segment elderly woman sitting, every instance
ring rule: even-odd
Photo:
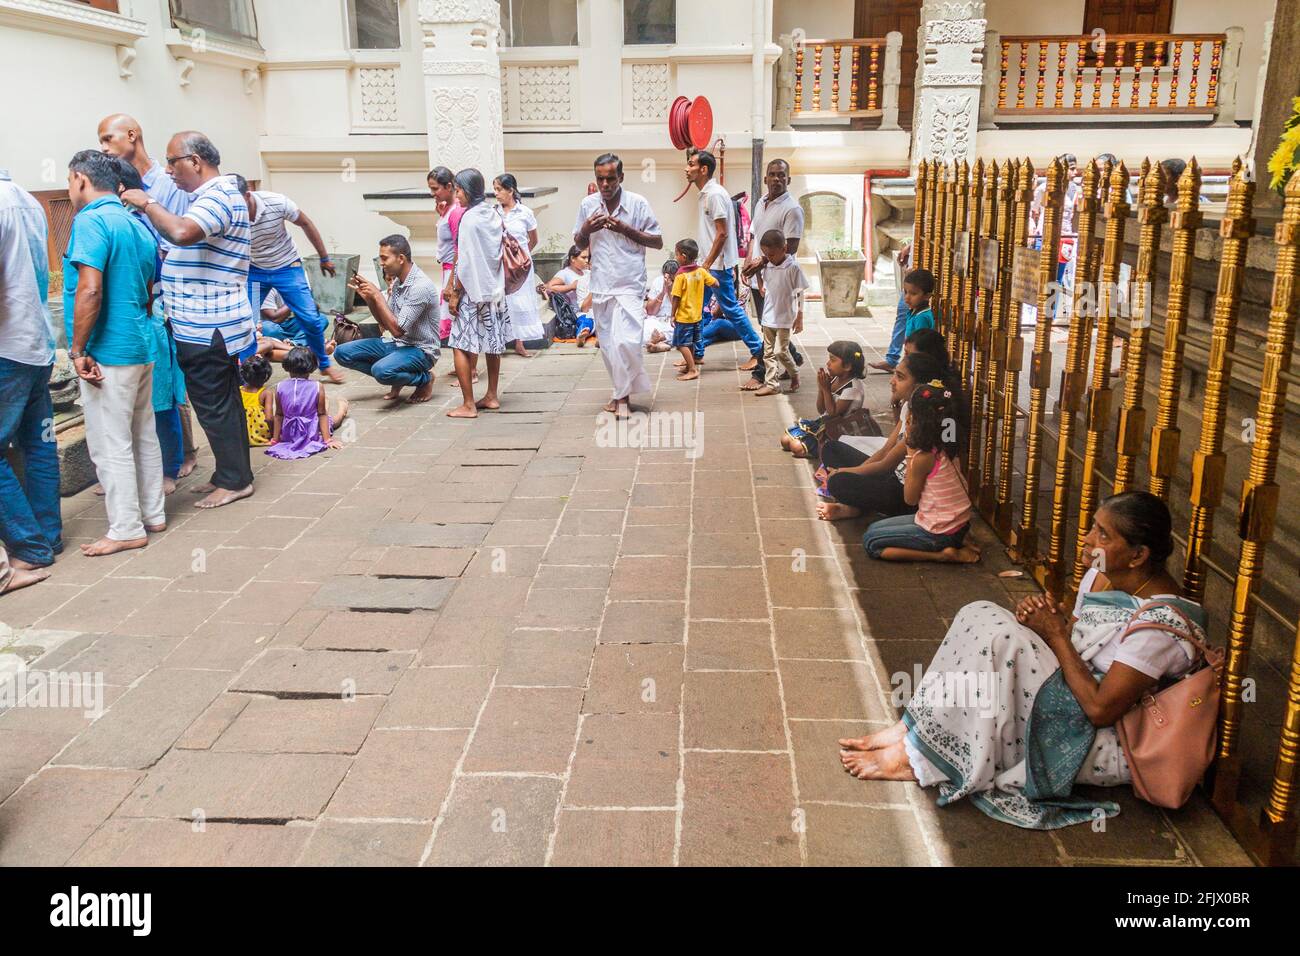
[[[975,602],[960,610],[899,723],[872,735],[840,741],[843,767],[858,778],[912,781],[940,787],[940,805],[969,796],[988,816],[1026,828],[1049,829],[1086,821],[1100,809],[1109,816],[1118,812],[1118,806],[1070,796],[1072,783],[1111,786],[1132,782],[1114,725],[1147,691],[1190,670],[1199,656],[1193,644],[1170,633],[1168,627],[1204,642],[1205,614],[1200,606],[1176,595],[1180,587],[1164,568],[1172,549],[1170,512],[1159,498],[1144,492],[1125,492],[1104,501],[1087,536],[1085,558],[1092,567],[1083,578],[1072,614],[1046,594],[1027,597],[1012,612],[989,602]]]

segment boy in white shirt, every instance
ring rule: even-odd
[[[679,265],[675,259],[669,259],[664,263],[660,275],[651,280],[646,295],[645,343],[647,351],[653,353],[671,351],[672,317],[671,288]]]
[[[798,370],[789,348],[791,334],[803,332],[803,296],[808,284],[795,258],[787,253],[785,236],[778,230],[770,229],[761,236],[760,247],[764,261],[761,275],[765,288],[761,326],[763,345],[763,358],[766,374],[763,386],[752,394],[759,396],[768,396],[781,393],[780,378],[782,367],[790,376],[789,392],[797,391],[799,385]]]

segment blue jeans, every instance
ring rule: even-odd
[[[896,367],[901,359],[906,336],[906,328],[910,312],[903,297],[900,295],[890,343],[885,359],[886,363]]]
[[[264,337],[285,341],[297,346],[309,347],[306,336],[299,325],[290,317],[288,321],[283,324],[267,320],[262,320],[262,333]]]
[[[33,366],[0,358],[0,537],[11,556],[34,565],[45,566],[53,563],[55,554],[62,552],[59,469],[53,423],[53,409],[49,388],[52,366]],[[3,454],[11,444],[23,455],[24,476],[21,483]]]
[[[272,271],[250,266],[247,287],[256,318],[269,289],[275,288],[293,315],[284,325],[285,330],[298,326],[308,346],[316,356],[322,369],[330,367],[332,359],[326,354],[324,333],[329,321],[319,312],[300,261]]]
[[[931,552],[938,552],[950,547],[960,547],[969,528],[969,524],[964,525],[953,533],[940,535],[929,532],[919,527],[913,513],[880,519],[869,526],[863,537],[863,545],[869,557],[879,559],[884,549],[892,547]]]
[[[734,269],[710,270],[710,274],[718,281],[717,287],[706,287],[703,305],[704,315],[709,315],[712,298],[716,296],[720,304],[722,321],[726,322],[735,335],[725,339],[710,335],[710,330],[716,325],[712,322],[708,323],[702,331],[701,338],[695,349],[696,359],[702,358],[707,347],[715,342],[736,338],[741,339],[753,357],[762,358],[762,341],[752,325],[747,314],[738,301],[734,281]]]
[[[174,406],[166,411],[155,411],[155,428],[161,450],[164,476],[173,479],[177,478],[183,463],[183,432],[179,408]]]
[[[379,383],[391,386],[421,386],[430,382],[433,360],[421,349],[378,338],[366,338],[339,344],[334,356],[343,367],[359,371],[376,379]]]

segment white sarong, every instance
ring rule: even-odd
[[[623,399],[637,393],[646,393],[652,390],[651,382],[643,367],[644,303],[638,295],[592,295],[592,312],[601,354],[612,381],[613,399]]]

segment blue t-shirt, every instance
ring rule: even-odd
[[[931,329],[935,328],[935,323],[932,311],[929,307],[924,309],[910,314],[907,321],[905,331],[905,338],[922,329]]]
[[[117,196],[103,196],[84,207],[74,218],[64,263],[64,323],[69,345],[73,343],[76,293],[79,279],[78,264],[98,269],[103,275],[103,294],[100,313],[86,344],[86,350],[98,363],[106,365],[127,365],[146,364],[155,360],[148,301],[156,270],[157,246],[148,230],[128,212]]]

